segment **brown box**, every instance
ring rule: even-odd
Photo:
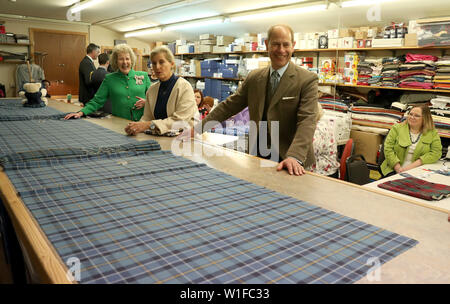
[[[417,33],[413,33],[409,34],[406,34],[405,36],[404,45],[407,46],[411,46],[413,47],[418,46],[418,42]]]
[[[339,32],[339,38],[350,37],[354,37],[354,31],[350,29],[340,29]]]
[[[163,46],[164,44],[164,42],[158,41],[156,43],[156,47]]]
[[[368,33],[364,31],[357,31],[355,34],[355,39],[359,40],[363,39],[367,39],[367,37]]]
[[[367,163],[373,164],[377,164],[377,153],[379,149],[383,139],[382,135],[366,132],[354,130],[351,130],[350,137],[354,142],[354,150],[353,154],[356,155],[360,154],[363,155]]]

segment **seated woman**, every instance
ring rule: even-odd
[[[209,112],[205,106],[204,105],[204,99],[202,91],[198,89],[195,89],[194,92],[196,102],[200,116],[200,119],[203,119]]]
[[[313,146],[315,158],[316,162],[311,166],[311,171],[320,174],[332,177],[338,178],[338,171],[340,167],[340,163],[337,160],[337,143],[335,139],[334,131],[328,119],[324,119],[323,116],[324,113],[320,104],[317,105],[319,109],[318,114],[316,118],[317,124],[313,139]]]
[[[199,119],[199,115],[195,100],[194,92],[189,82],[182,78],[175,76],[174,72],[175,64],[175,60],[171,50],[164,46],[160,46],[152,50],[150,57],[156,76],[160,81],[152,85],[146,94],[144,114],[139,122],[129,123],[124,131],[129,135],[134,135],[149,129],[154,133],[159,134],[164,134],[171,130],[174,122],[185,122],[192,127],[194,123],[194,119]]]
[[[405,122],[394,125],[387,136],[384,145],[384,149],[385,159],[381,165],[381,172],[384,177],[409,170],[422,165],[436,162],[442,156],[442,146],[440,138],[435,128],[429,108],[427,105],[413,107]]]
[[[133,70],[136,60],[136,56],[131,48],[125,44],[119,44],[114,47],[110,64],[116,72],[107,74],[94,97],[79,112],[66,115],[65,119],[82,117],[83,115],[87,115],[103,107],[108,98],[111,102],[112,115],[131,120],[138,121],[143,116],[145,101],[144,97],[147,90],[150,86],[150,81],[146,72],[138,71]]]

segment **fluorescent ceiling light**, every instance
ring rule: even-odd
[[[163,30],[159,27],[157,28],[153,28],[144,30],[129,32],[124,35],[126,38],[131,37],[133,37],[147,35],[158,33],[159,33]]]
[[[307,6],[280,10],[276,10],[272,11],[264,12],[249,14],[235,16],[231,16],[230,19],[231,22],[246,21],[257,19],[269,18],[274,17],[278,17],[295,14],[310,12],[317,11],[326,10],[327,6],[324,4],[322,5]]]
[[[344,9],[346,7],[363,6],[380,4],[384,2],[391,2],[396,0],[353,0],[351,1],[346,1],[341,3],[341,5]]]
[[[216,18],[207,20],[193,22],[181,23],[166,26],[164,29],[166,31],[174,31],[174,30],[190,28],[196,27],[205,26],[223,23],[225,18],[221,17],[220,18]]]
[[[104,0],[85,0],[87,1],[83,1],[76,4],[72,7],[71,6],[70,10],[72,14],[78,12],[94,5],[99,3],[103,1]]]

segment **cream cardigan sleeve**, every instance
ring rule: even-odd
[[[172,129],[175,122],[186,122],[191,127],[193,126],[194,122],[199,116],[198,109],[196,105],[194,93],[193,89],[189,82],[180,77],[173,88],[168,100],[167,107],[167,112],[168,118],[156,120],[154,118],[154,113],[159,87],[159,83],[151,86],[146,95],[146,100],[144,114],[141,119],[141,121],[152,121],[156,126],[160,134],[166,133]]]

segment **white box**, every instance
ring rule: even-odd
[[[380,47],[399,47],[404,46],[404,38],[394,38],[392,39],[373,39],[372,42],[372,46],[373,48]]]
[[[338,44],[339,38],[330,38],[332,39],[328,39],[328,48],[330,49],[334,49],[338,48]]]
[[[200,80],[196,82],[196,88],[202,90],[206,89],[205,88],[205,83],[204,81],[200,81]]]
[[[213,51],[211,52],[216,53],[223,53],[227,52],[227,47],[223,46],[213,46]]]
[[[186,45],[186,40],[176,40],[176,45],[178,46],[182,45]]]
[[[267,40],[267,33],[259,33],[257,37],[258,42],[258,46],[264,46],[265,48],[265,40]]]
[[[331,29],[333,30],[328,30],[327,35],[328,33],[328,39],[334,39],[339,38],[339,29]]]
[[[216,40],[214,39],[203,39],[205,40],[201,40],[200,43],[202,45],[214,45],[216,44]]]
[[[307,45],[307,40],[303,39],[299,41],[298,49],[306,49]]]
[[[189,53],[189,46],[187,45],[180,45],[178,46],[177,47],[177,53],[182,54]]]
[[[339,38],[338,43],[338,48],[353,48],[354,41],[355,41],[353,37],[346,37],[342,38]]]

